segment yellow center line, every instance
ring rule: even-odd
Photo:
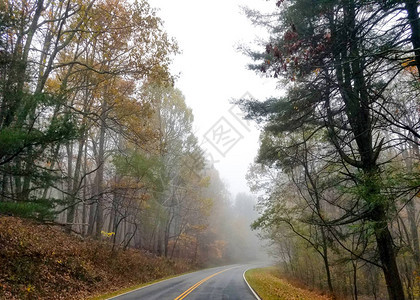
[[[195,289],[203,283],[213,277],[217,275],[233,268],[235,268],[236,267],[232,267],[221,271],[211,275],[203,279],[195,284],[189,288],[179,296],[173,300],[181,300],[183,299]]]

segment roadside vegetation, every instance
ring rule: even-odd
[[[330,300],[331,298],[293,285],[283,278],[282,277],[280,271],[275,267],[270,267],[266,268],[259,268],[246,271],[245,275],[246,279],[251,286],[261,299],[266,300],[290,300],[294,299],[305,300]]]
[[[180,52],[176,41],[167,35],[162,21],[146,0],[7,0],[0,2],[0,216],[0,298],[38,299],[82,297],[94,293],[183,272],[197,266],[247,261],[255,258],[259,243],[249,229],[249,223],[271,242],[273,255],[279,258],[282,274],[313,289],[320,289],[338,299],[372,299],[412,300],[420,298],[420,83],[420,3],[415,0],[388,1],[342,0],[272,0],[272,12],[266,13],[244,9],[250,20],[269,32],[268,40],[244,50],[254,60],[249,69],[276,80],[282,91],[274,91],[271,99],[237,101],[249,119],[257,122],[262,130],[259,153],[248,174],[251,189],[259,194],[259,218],[253,210],[257,199],[247,194],[238,194],[234,200],[213,164],[213,160],[202,149],[193,127],[194,115],[170,70],[173,57]]]
[[[255,217],[253,196],[239,194],[234,201],[213,165],[205,155],[193,130],[193,114],[170,72],[171,58],[179,52],[176,41],[166,34],[162,21],[147,1],[111,0],[46,1],[42,0],[16,1],[0,1],[0,214],[1,218],[0,231],[0,298],[79,298],[89,294],[180,273],[195,267],[254,258],[258,243],[248,226]]]
[[[270,99],[250,100],[238,100],[249,118],[259,123],[262,128],[259,153],[249,173],[250,186],[261,195],[259,205],[261,216],[254,224],[273,245],[273,254],[278,256],[283,272],[292,279],[326,291],[338,299],[420,299],[420,245],[419,231],[420,187],[420,99],[420,34],[419,2],[410,0],[398,1],[331,0],[323,1],[300,0],[272,1],[272,9],[268,14],[249,9],[245,11],[254,23],[265,28],[269,36],[262,44],[247,51],[254,61],[249,68],[264,76],[277,79],[282,91],[275,91]]]
[[[177,259],[171,260],[157,256],[149,252],[132,249],[122,250],[123,249],[113,250],[109,243],[90,240],[83,240],[76,236],[70,236],[55,226],[41,224],[37,222],[10,217],[0,217],[0,299],[84,299],[114,290],[118,290],[173,275],[184,273],[196,269],[196,265],[190,261]]]

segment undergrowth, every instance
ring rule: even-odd
[[[326,296],[320,295],[314,292],[297,287],[288,282],[280,277],[281,275],[275,267],[269,267],[267,268],[259,268],[246,271],[245,276],[248,282],[255,291],[260,297],[261,299],[268,300],[330,300],[330,298]]]
[[[103,293],[189,271],[195,267],[186,262],[177,260],[170,260],[141,251],[132,249],[111,251],[111,246],[103,242],[92,240],[84,240],[80,237],[68,235],[59,228],[27,220],[11,217],[0,217],[0,299],[83,299],[96,294]]]

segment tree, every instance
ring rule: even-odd
[[[79,173],[84,152],[94,156],[96,166],[91,170],[87,169],[88,173],[95,176],[92,192],[88,200],[89,208],[89,221],[88,232],[99,238],[105,222],[104,215],[107,209],[106,196],[110,191],[106,182],[106,165],[111,154],[119,148],[125,146],[125,141],[145,148],[150,147],[150,141],[155,139],[156,135],[151,122],[146,122],[152,118],[152,105],[141,99],[140,87],[143,81],[152,80],[164,82],[171,80],[167,69],[169,62],[169,53],[176,52],[176,46],[160,28],[160,22],[146,1],[131,3],[123,1],[97,1],[89,13],[89,19],[84,25],[84,29],[66,51],[62,53],[57,64],[64,71],[56,73],[53,79],[70,100],[66,103],[68,113],[72,114],[82,126],[82,136],[77,143],[70,143],[66,145],[68,162],[67,172],[68,180],[67,221],[70,230],[80,201],[78,194],[82,188]],[[73,156],[78,157],[74,163]],[[82,148],[89,148],[87,152]]]
[[[172,253],[181,234],[184,234],[188,226],[194,224],[194,215],[201,215],[206,204],[200,196],[202,185],[204,161],[203,154],[192,131],[192,124],[193,118],[192,111],[185,103],[185,99],[181,92],[169,85],[159,85],[152,83],[144,88],[144,96],[153,103],[156,110],[155,120],[158,133],[158,139],[156,147],[161,166],[159,171],[160,185],[162,189],[156,197],[156,216],[155,220],[156,242],[156,250],[159,254],[167,256],[171,253],[169,248],[170,240],[175,239],[175,243],[172,247]]]
[[[163,83],[172,82],[168,69],[170,61],[169,54],[177,52],[176,44],[163,32],[161,21],[146,1],[41,1],[7,2],[1,3],[1,35],[0,134],[1,147],[0,154],[1,211],[30,216],[42,218],[47,216],[51,219],[57,214],[63,217],[69,231],[74,229],[80,203],[83,203],[83,224],[87,223],[86,214],[90,213],[90,225],[87,230],[99,237],[104,221],[104,196],[106,192],[106,161],[119,144],[110,141],[119,136],[131,143],[145,147],[157,135],[148,120],[152,115],[152,105],[141,100],[140,87],[148,80]],[[61,161],[62,157],[66,157],[66,166]],[[96,165],[91,165],[93,155]],[[93,188],[88,184],[94,180]],[[60,208],[56,205],[60,198]]]
[[[70,1],[51,1],[47,3],[41,1],[9,2],[2,3],[1,18],[6,21],[1,27],[1,37],[2,75],[0,89],[0,142],[2,146],[0,156],[3,208],[9,212],[13,205],[12,213],[23,213],[28,216],[51,218],[51,211],[55,201],[35,196],[35,192],[52,184],[57,178],[57,171],[48,164],[54,154],[49,151],[52,145],[76,138],[78,134],[76,125],[71,118],[58,109],[62,103],[61,94],[54,94],[44,90],[46,82],[55,67],[54,64],[59,53],[68,46],[86,20],[87,13],[91,8],[93,2],[88,2],[83,5],[77,2],[70,6]]]
[[[342,164],[342,169],[338,174],[346,187],[353,186],[352,192],[347,194],[348,203],[343,207],[341,217],[330,219],[321,216],[322,226],[337,226],[359,222],[368,222],[372,225],[382,269],[384,273],[390,299],[405,299],[396,261],[396,251],[389,226],[394,216],[398,195],[388,191],[401,189],[388,180],[387,176],[393,177],[386,165],[385,149],[393,145],[393,139],[386,139],[388,121],[393,119],[392,112],[393,102],[386,92],[402,70],[399,64],[382,54],[397,49],[396,61],[404,59],[402,50],[398,52],[404,40],[397,26],[381,30],[384,23],[397,17],[399,10],[384,10],[382,6],[374,2],[367,3],[353,0],[317,2],[298,0],[289,2],[278,1],[277,6],[282,9],[268,17],[249,12],[256,23],[268,24],[271,31],[271,37],[264,52],[251,52],[252,57],[258,62],[250,68],[273,77],[279,77],[292,82],[286,83],[287,95],[280,99],[270,99],[264,102],[242,102],[250,118],[266,122],[264,130],[274,136],[283,133],[287,135],[306,127],[310,131],[294,144],[300,145],[314,139],[318,132],[324,135],[334,151],[318,151],[336,164]],[[275,147],[271,149],[274,159],[279,150]]]

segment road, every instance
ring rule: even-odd
[[[250,290],[243,278],[243,274],[247,269],[257,267],[256,265],[231,265],[221,267],[211,268],[162,281],[109,299],[116,300],[136,300],[140,299],[155,300],[211,300],[231,300],[235,299],[242,300],[255,300],[257,299]]]

